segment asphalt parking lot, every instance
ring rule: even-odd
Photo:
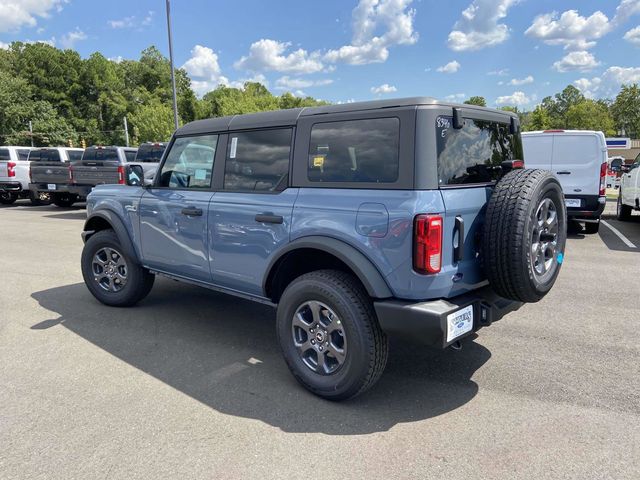
[[[372,392],[347,403],[331,403],[312,396],[296,384],[278,351],[272,309],[168,280],[159,280],[149,297],[134,309],[113,309],[98,304],[83,286],[79,265],[82,243],[79,235],[86,212],[81,208],[68,210],[17,203],[0,211],[0,479],[137,478],[272,478],[639,479],[640,471],[640,215],[624,225],[609,216],[606,221],[636,247],[631,247],[604,224],[599,235],[570,234],[562,273],[552,292],[541,303],[528,305],[485,330],[460,351],[433,351],[407,343],[393,342],[387,371]]]

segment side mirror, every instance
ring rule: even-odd
[[[464,126],[464,119],[462,115],[462,113],[459,108],[454,107],[453,110],[453,128],[456,129],[462,129]]]
[[[144,186],[144,171],[141,165],[127,165],[125,171],[126,180],[126,184],[130,186]]]

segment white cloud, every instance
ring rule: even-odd
[[[117,56],[113,57],[110,57],[107,59],[116,63],[120,63],[125,60],[124,59],[122,56]]]
[[[457,93],[455,94],[448,95],[444,97],[445,100],[451,102],[458,102],[463,100],[467,97],[465,93]]]
[[[527,97],[525,93],[521,91],[515,91],[512,95],[506,96],[501,96],[496,99],[496,105],[522,106],[530,104],[533,98]]]
[[[396,87],[385,83],[377,87],[373,87],[370,89],[371,93],[378,94],[388,94],[393,93],[397,91]]]
[[[488,72],[487,71],[487,75],[494,76],[507,76],[509,73],[509,69],[499,69],[501,70],[496,70]]]
[[[520,0],[475,0],[462,12],[462,16],[455,24],[448,37],[448,47],[455,51],[473,51],[497,45],[505,41],[509,36],[509,28],[505,23],[498,23],[507,16],[509,8],[516,4]]]
[[[587,51],[572,51],[560,60],[553,64],[554,69],[560,72],[579,71],[584,72],[592,70],[601,64],[596,59],[593,54]]]
[[[631,16],[640,13],[640,0],[622,0],[617,7],[613,18],[609,19],[603,12],[597,11],[587,17],[583,16],[576,10],[568,10],[559,15],[555,12],[548,13],[537,16],[530,27],[526,30],[525,34],[538,39],[549,45],[561,45],[567,50],[583,51],[595,46],[598,40],[628,20]]]
[[[444,65],[437,68],[436,70],[441,73],[445,73],[450,74],[455,73],[459,70],[461,66],[460,63],[454,60]]]
[[[10,44],[0,41],[0,49],[4,49],[5,50],[9,49],[10,45]]]
[[[324,86],[333,83],[332,79],[313,80],[307,79],[296,78],[292,78],[288,76],[284,76],[276,80],[276,88],[283,90],[292,90],[312,87],[315,86]]]
[[[534,77],[530,75],[524,78],[520,79],[518,79],[514,78],[508,82],[509,85],[518,86],[533,83],[534,81]]]
[[[202,95],[214,89],[221,84],[225,85],[229,84],[228,79],[222,75],[221,69],[218,62],[218,55],[210,48],[199,45],[196,45],[191,51],[191,56],[182,67],[188,74],[192,80],[192,86],[197,95]]]
[[[621,85],[626,84],[640,83],[640,67],[629,67],[611,66],[601,75],[590,79],[586,78],[580,78],[573,83],[584,95],[590,98],[602,98],[611,97],[617,94],[620,89]]]
[[[636,46],[640,46],[640,26],[638,26],[626,32],[623,38],[627,41]]]
[[[38,18],[49,18],[52,10],[60,11],[67,0],[3,0],[0,4],[0,33],[13,32],[19,31],[23,26],[32,27],[37,25]]]
[[[155,12],[153,11],[148,11],[147,15],[141,20],[138,20],[136,16],[128,16],[120,19],[114,20],[109,20],[107,23],[111,28],[116,29],[132,29],[137,27],[139,28],[151,25]]]
[[[250,46],[249,56],[244,56],[234,64],[235,68],[256,72],[261,71],[270,71],[287,72],[297,74],[305,74],[318,72],[323,70],[324,66],[320,58],[320,54],[317,52],[308,53],[305,49],[297,49],[287,54],[286,51],[292,44],[269,39],[261,39]]]
[[[150,10],[144,18],[142,19],[141,24],[143,26],[149,26],[153,22],[153,18],[155,14],[155,12]]]
[[[340,62],[355,65],[359,65],[371,63],[380,63],[386,61],[389,55],[389,47],[396,45],[410,45],[417,42],[418,36],[413,24],[415,13],[414,9],[409,8],[413,0],[361,0],[352,13],[352,43],[327,52],[324,56],[324,60],[330,63],[336,63]]]
[[[60,39],[59,42],[62,48],[66,49],[70,49],[74,48],[76,43],[80,41],[85,40],[89,37],[81,30],[77,26],[76,29],[63,35]]]

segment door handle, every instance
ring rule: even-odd
[[[182,209],[181,212],[183,215],[190,216],[200,216],[204,215],[202,209],[193,207],[189,207]]]
[[[283,220],[284,220],[282,216],[270,214],[257,214],[255,217],[255,221],[261,223],[283,224]]]
[[[458,240],[457,245],[454,249],[454,262],[459,262],[463,260],[464,242],[465,238],[464,223],[464,219],[460,216],[456,216],[455,221],[455,229],[458,233]]]
[[[560,171],[556,173],[559,175],[567,175],[572,173],[569,171]]]

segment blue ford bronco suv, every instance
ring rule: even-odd
[[[524,169],[518,117],[509,112],[440,102],[431,98],[411,98],[285,110],[194,121],[176,131],[163,157],[153,184],[145,186],[138,166],[127,167],[127,185],[98,185],[88,197],[81,270],[89,291],[103,304],[119,307],[135,305],[150,292],[157,274],[277,307],[277,335],[286,363],[297,380],[311,392],[328,399],[341,400],[363,393],[379,379],[387,360],[387,336],[398,335],[438,348],[460,345],[460,340],[528,302],[540,301],[552,287],[560,270],[565,246],[567,217],[560,184],[549,171]]]

